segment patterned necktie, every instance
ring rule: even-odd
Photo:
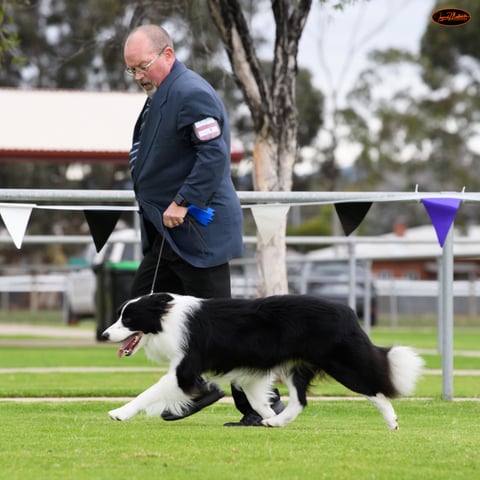
[[[129,154],[130,159],[129,162],[130,171],[133,173],[135,162],[137,157],[141,139],[142,132],[144,127],[147,115],[150,105],[151,99],[149,98],[146,103],[145,107],[142,113],[141,122],[139,132],[137,139],[133,144]]]

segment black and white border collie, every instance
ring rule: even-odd
[[[373,345],[359,324],[355,313],[347,306],[311,296],[283,295],[254,299],[203,299],[166,293],[154,293],[127,301],[120,307],[118,320],[103,333],[103,339],[122,343],[119,355],[131,356],[143,346],[150,360],[169,363],[168,372],[155,384],[123,406],[108,413],[113,420],[128,420],[143,410],[148,415],[159,415],[165,410],[180,414],[198,393],[198,379],[203,376],[214,382],[216,377],[226,378],[244,392],[254,410],[261,415],[265,426],[281,427],[294,420],[307,404],[307,390],[316,375],[327,374],[351,390],[366,396],[381,412],[389,429],[398,429],[397,417],[389,399],[411,394],[420,375],[424,362],[411,348],[399,346],[385,348]],[[289,394],[288,406],[278,415],[271,409],[269,398],[273,381],[280,379],[288,388]]]

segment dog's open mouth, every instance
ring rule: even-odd
[[[117,354],[118,358],[122,358],[122,355],[131,356],[135,351],[141,339],[143,334],[140,332],[136,332],[125,340]]]

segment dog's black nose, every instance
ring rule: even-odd
[[[102,340],[106,340],[105,341],[109,340],[109,333],[105,331],[106,332],[103,332],[101,336]]]

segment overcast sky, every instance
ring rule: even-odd
[[[324,7],[314,0],[300,44],[298,58],[300,66],[308,68],[314,73],[314,84],[324,91],[329,87],[326,67],[330,73],[330,78],[340,90],[339,94],[344,94],[350,89],[357,75],[366,65],[366,58],[369,51],[381,48],[396,47],[416,52],[419,48],[421,38],[427,26],[434,9],[434,0],[359,0],[339,11]]]
[[[333,85],[337,94],[338,107],[342,107],[342,100],[351,89],[360,72],[367,67],[367,57],[370,51],[378,49],[397,48],[418,53],[421,38],[431,19],[434,10],[435,0],[356,0],[347,5],[341,10],[335,10],[330,6],[335,3],[331,0],[323,4],[318,0],[313,0],[311,10],[299,45],[298,60],[300,66],[308,69],[313,73],[313,84],[326,95],[326,108],[328,109]],[[252,28],[262,33],[269,41],[257,49],[258,57],[271,60],[275,35],[275,25],[269,1],[259,4],[260,14],[254,17]],[[342,166],[350,165],[355,155],[355,149],[350,145],[342,143],[339,147],[339,156]],[[324,119],[328,124],[328,115]]]

